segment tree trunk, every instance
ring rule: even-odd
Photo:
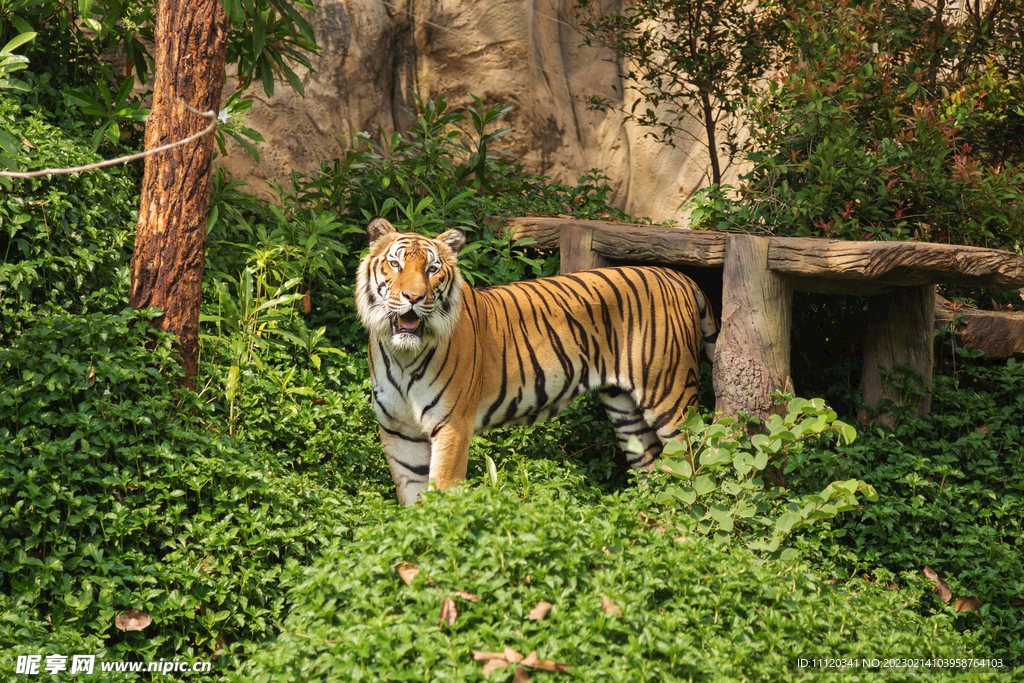
[[[135,310],[154,305],[164,312],[152,322],[156,328],[176,334],[185,375],[183,385],[194,389],[198,350],[198,328],[214,136],[209,134],[191,143],[146,158],[137,231],[131,264],[130,305]],[[218,110],[224,82],[228,20],[219,0],[160,0],[157,20],[155,54],[156,67],[152,110],[146,126],[145,145],[147,150],[185,138],[209,126],[210,120],[188,111],[186,104],[199,111]]]

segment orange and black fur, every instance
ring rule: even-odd
[[[475,290],[463,282],[455,260],[466,239],[461,231],[451,229],[434,239],[411,233],[398,233],[386,219],[374,218],[367,227],[371,249],[359,266],[356,297],[359,313],[370,334],[369,355],[374,401],[384,448],[402,506],[412,503],[428,485],[444,488],[465,476],[471,436],[500,424],[537,422],[558,414],[571,400],[589,389],[597,389],[623,447],[634,434],[644,446],[644,453],[629,455],[631,467],[651,469],[665,442],[675,436],[689,406],[696,405],[699,359],[702,341],[712,357],[717,327],[706,297],[690,279],[670,269],[651,267],[604,268]]]

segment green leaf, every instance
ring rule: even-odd
[[[705,496],[717,489],[718,487],[714,480],[709,475],[703,475],[696,478],[693,483],[693,488],[699,496]]]
[[[767,467],[768,461],[768,453],[762,450],[759,450],[752,462],[753,467],[759,471],[763,470]]]
[[[775,529],[777,535],[782,536],[788,535],[794,527],[803,521],[803,516],[797,513],[791,512],[787,512],[777,519]]]
[[[847,445],[851,444],[856,439],[857,433],[854,427],[844,422],[836,420],[832,423],[834,427],[838,429],[842,438]]]
[[[688,478],[692,477],[693,471],[689,463],[684,458],[665,458],[662,462],[662,470],[677,477]]]
[[[0,57],[4,57],[10,54],[14,50],[26,43],[32,40],[37,36],[37,32],[26,32],[20,34],[9,41],[0,51]]]
[[[702,465],[712,467],[728,464],[732,461],[732,456],[730,450],[723,448],[707,448],[701,454],[699,460]]]
[[[709,513],[714,520],[719,523],[720,528],[727,533],[733,530],[734,524],[731,511],[723,506],[716,504],[709,505]]]
[[[677,440],[674,439],[665,444],[663,451],[663,455],[670,456],[679,453],[686,453],[687,449],[686,446]],[[462,253],[466,253],[464,248]]]

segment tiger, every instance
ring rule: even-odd
[[[449,229],[433,239],[414,233],[399,233],[389,221],[377,216],[367,226],[369,250],[358,266],[355,295],[358,314],[369,335],[368,351],[373,403],[383,447],[402,507],[415,502],[425,489],[449,487],[466,476],[471,437],[497,425],[538,423],[559,413],[572,399],[593,388],[597,391],[631,468],[651,470],[665,443],[676,435],[689,407],[696,405],[701,344],[712,359],[718,326],[707,298],[691,279],[673,270],[659,267],[607,267],[483,288],[473,288],[462,279],[456,257],[467,241],[461,229]],[[640,440],[641,452],[626,448],[631,436]]]

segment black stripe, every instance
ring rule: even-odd
[[[418,466],[412,466],[398,458],[392,457],[392,460],[414,474],[423,477],[429,476],[429,464]]]
[[[429,443],[429,439],[423,438],[411,437],[396,431],[386,428],[383,424],[379,424],[381,429],[391,435],[402,439],[409,442],[418,443]]]

